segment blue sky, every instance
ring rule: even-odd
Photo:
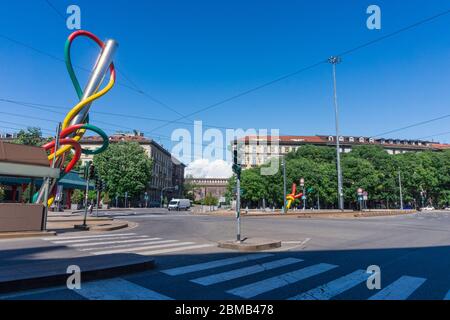
[[[340,1],[207,1],[71,1],[49,0],[63,16],[68,5],[77,4],[81,8],[82,28],[93,32],[103,39],[115,38],[120,44],[115,63],[119,70],[117,86],[105,97],[94,103],[92,111],[121,113],[175,121],[180,115],[125,86],[133,86],[132,82],[151,96],[185,115],[281,76],[446,10],[450,7],[447,0],[375,1],[356,0]],[[450,14],[346,56],[338,67],[338,93],[342,134],[370,136],[425,120],[449,114],[450,92]],[[195,120],[201,120],[208,125],[233,128],[280,129],[280,133],[296,135],[332,134],[334,130],[331,66],[325,64],[181,121],[191,123]],[[66,112],[77,100],[63,63],[0,37],[0,98],[62,106],[60,112]],[[4,35],[62,59],[65,39],[71,32],[66,28],[64,19],[43,0],[25,1],[2,1],[0,13],[0,35]],[[53,130],[64,115],[0,102],[0,111],[20,115],[0,114],[0,131],[15,131],[4,127],[19,127],[7,122]],[[103,121],[112,125],[97,124],[111,134],[117,124],[117,130],[138,129],[171,148],[171,142],[165,138],[176,128],[192,129],[193,125],[173,124],[155,130],[162,122],[93,114],[90,122]],[[394,133],[387,137],[418,138],[450,131],[450,117],[425,125]],[[95,60],[97,51],[85,40],[79,40],[72,46],[74,64],[90,69]],[[366,8],[371,4],[378,4],[382,11],[382,30],[366,29]],[[429,138],[450,143],[450,134]],[[87,72],[77,70],[82,83],[86,80]]]

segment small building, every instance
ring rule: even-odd
[[[43,148],[10,143],[0,142],[0,177],[16,179],[28,178],[32,182],[27,186],[31,189],[29,193],[33,193],[35,189],[34,181],[37,179],[44,179],[48,178],[57,179],[60,174],[60,170],[49,167],[46,151]],[[0,203],[0,232],[29,231],[39,231],[44,229],[44,207],[42,204],[22,203]],[[13,186],[12,189],[6,188],[6,196],[10,196],[14,201],[17,194],[17,188]]]

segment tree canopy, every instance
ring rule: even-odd
[[[13,142],[19,144],[38,146],[39,146],[43,145],[46,141],[47,140],[42,137],[42,132],[40,128],[38,127],[28,127],[26,130],[22,129],[18,132],[17,137]]]
[[[356,193],[358,188],[363,188],[368,194],[370,207],[392,208],[399,207],[400,202],[399,189],[399,172],[401,177],[404,205],[421,206],[421,190],[426,192],[424,205],[431,204],[440,207],[450,205],[450,150],[439,152],[426,151],[422,152],[409,152],[401,154],[390,155],[381,146],[356,146],[351,152],[342,154],[341,166],[343,175],[343,188],[346,207],[356,207],[357,198]],[[306,189],[311,188],[307,198],[308,207],[315,206],[319,200],[321,208],[337,208],[337,182],[336,157],[334,148],[314,146],[303,146],[286,155],[286,179],[287,193],[291,192],[292,183],[296,183],[299,190],[299,179],[304,177]],[[267,205],[281,207],[283,203],[283,173],[281,163],[278,171],[275,175],[267,176],[261,175],[260,167],[243,170],[241,177],[242,199],[243,205],[254,206],[261,206],[263,198]],[[227,194],[228,198],[234,196],[235,176],[230,181]]]
[[[117,195],[123,195],[126,191],[130,197],[137,196],[144,191],[149,184],[152,172],[152,160],[146,154],[143,148],[137,142],[119,142],[121,143],[111,144],[105,152],[94,156],[93,163],[100,178],[106,181],[108,193],[113,196]]]

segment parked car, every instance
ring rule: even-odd
[[[169,211],[174,210],[178,210],[176,211],[183,210],[187,210],[190,208],[191,204],[190,200],[188,199],[173,199],[169,202],[168,209]]]
[[[421,211],[431,211],[436,209],[432,206],[429,206],[421,208]]]
[[[446,211],[450,211],[450,205],[449,207],[445,207],[444,210]]]

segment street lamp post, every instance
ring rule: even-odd
[[[338,184],[338,205],[340,210],[344,209],[343,189],[342,186],[342,176],[340,158],[340,152],[339,129],[338,107],[337,96],[336,72],[336,64],[340,63],[341,61],[340,57],[333,56],[328,59],[328,62],[332,64],[333,68],[333,81],[334,95],[335,117],[336,139],[337,166]]]
[[[287,196],[286,189],[286,166],[285,159],[286,158],[282,157],[283,176],[283,192],[284,196],[283,201],[283,213],[286,213],[286,194]]]
[[[306,201],[305,186],[305,182],[304,178],[301,178],[300,181],[300,185],[302,188],[302,193],[303,207],[303,211],[305,210],[306,206]]]
[[[402,188],[401,173],[399,169],[398,174],[399,186],[400,202],[400,209],[403,210],[404,208],[403,203],[403,199]]]

